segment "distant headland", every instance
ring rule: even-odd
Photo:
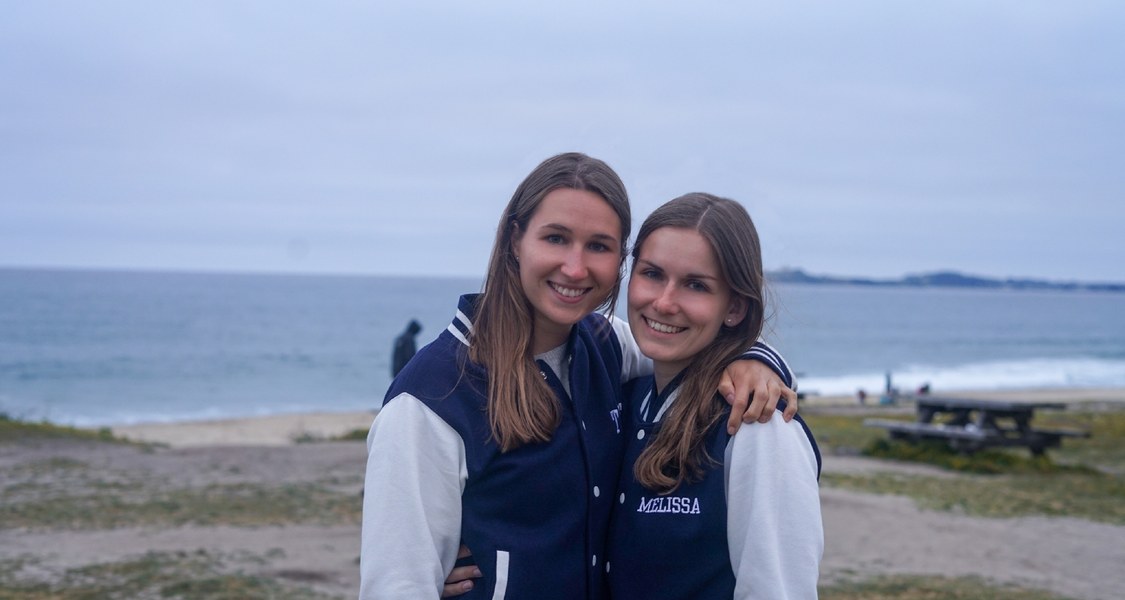
[[[946,287],[987,289],[1125,292],[1125,283],[1102,283],[1056,282],[1038,279],[1018,278],[997,279],[974,276],[952,271],[944,271],[906,276],[895,279],[882,279],[812,275],[800,269],[787,269],[766,271],[766,278],[775,283],[816,284],[827,284],[884,287]]]

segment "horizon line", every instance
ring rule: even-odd
[[[334,271],[264,269],[230,269],[199,267],[84,266],[64,265],[22,265],[0,264],[0,271],[102,272],[111,273],[267,276],[325,277],[342,277],[346,278],[377,277],[464,279],[483,279],[484,274],[446,273],[406,273],[346,270]],[[878,284],[891,284],[913,278],[945,274],[1001,282],[1034,282],[1060,286],[1074,285],[1081,286],[1125,286],[1125,282],[1105,280],[1096,281],[1071,279],[1059,280],[1036,276],[1004,276],[982,275],[950,268],[905,273],[897,276],[843,275],[814,273],[800,267],[785,266],[778,268],[764,270],[765,276],[793,273],[813,278],[834,280],[830,282],[851,285],[858,281],[863,281]],[[796,283],[817,284],[812,282],[791,281],[782,283]]]

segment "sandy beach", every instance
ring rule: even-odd
[[[75,527],[60,525],[0,529],[0,561],[25,561],[19,577],[52,577],[63,571],[96,563],[120,561],[154,552],[182,553],[205,552],[221,558],[225,569],[283,580],[328,597],[355,598],[358,589],[359,505],[366,451],[362,441],[320,441],[371,425],[373,412],[288,415],[204,422],[124,425],[111,428],[115,435],[157,446],[110,444],[68,439],[0,444],[0,470],[12,476],[0,487],[7,502],[25,501],[35,494],[79,493],[76,488],[113,484],[114,493],[132,495],[171,489],[190,497],[189,490],[245,490],[247,485],[333,495],[347,505],[323,519],[302,517],[296,525],[279,516],[276,524],[251,510],[244,523],[152,522],[98,522],[98,515],[86,517],[96,524]],[[1025,517],[997,520],[922,509],[907,497],[861,493],[821,485],[827,544],[821,575],[822,583],[890,574],[977,576],[994,583],[1023,585],[1085,600],[1117,599],[1125,585],[1125,527],[1072,518]],[[937,468],[849,456],[827,455],[824,461],[825,473],[900,473],[955,477]],[[1074,402],[1125,403],[1125,389],[988,393],[971,397]],[[805,410],[862,410],[853,397],[808,397],[801,403]],[[269,513],[274,503],[268,495],[257,501],[258,512]]]
[[[114,426],[110,428],[115,435],[136,441],[166,444],[173,447],[228,445],[273,446],[288,445],[299,439],[323,439],[340,436],[354,430],[370,427],[375,411],[333,412],[276,415],[234,419],[164,423],[146,423]],[[1049,389],[972,392],[955,392],[943,395],[954,397],[968,397],[994,400],[1040,402],[1125,402],[1125,388],[1096,388],[1092,389]],[[811,395],[800,401],[803,407],[860,407],[854,396],[827,396]],[[879,398],[869,396],[866,403],[873,406]]]
[[[319,440],[342,436],[354,430],[369,428],[375,416],[375,411],[355,411],[357,412],[286,414],[247,418],[167,423],[148,423],[114,426],[110,428],[114,435],[135,441],[165,444],[172,447],[227,446],[234,445],[257,446],[286,446],[300,440]]]

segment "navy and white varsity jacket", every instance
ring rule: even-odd
[[[625,444],[621,424],[622,382],[651,372],[651,362],[642,356],[625,322],[592,313],[574,327],[567,343],[569,393],[552,369],[540,361],[541,372],[561,402],[562,420],[551,440],[502,453],[492,437],[487,414],[487,372],[466,359],[476,296],[463,296],[454,322],[433,342],[420,350],[393,382],[369,434],[361,554],[361,599],[438,597],[461,543],[468,545],[483,575],[464,598],[601,598],[605,588],[605,538]],[[750,354],[788,375],[788,366],[765,345]]]
[[[626,384],[628,414],[625,420],[628,440],[611,526],[606,567],[613,600],[712,599],[750,599],[775,600],[816,598],[818,570],[823,550],[823,533],[818,490],[820,455],[816,443],[800,415],[788,424],[778,417],[764,424],[743,425],[734,437],[727,434],[725,418],[712,428],[703,441],[710,457],[716,461],[700,481],[683,484],[667,496],[642,487],[634,478],[632,466],[660,428],[661,419],[678,394],[679,375],[657,396],[653,395],[654,377],[643,378]]]

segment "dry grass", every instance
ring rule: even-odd
[[[42,565],[27,560],[0,562],[0,597],[12,600],[135,600],[151,598],[184,600],[326,600],[333,598],[282,577],[267,577],[246,574],[237,569],[239,565],[254,561],[254,557],[240,556],[219,556],[204,552],[151,552],[132,560],[95,564],[58,573],[45,582],[42,577]]]
[[[1014,586],[998,585],[975,578],[952,578],[903,576],[877,578],[855,582],[849,582],[819,587],[820,600],[977,600],[986,598],[992,600],[1071,600],[1065,597]]]

